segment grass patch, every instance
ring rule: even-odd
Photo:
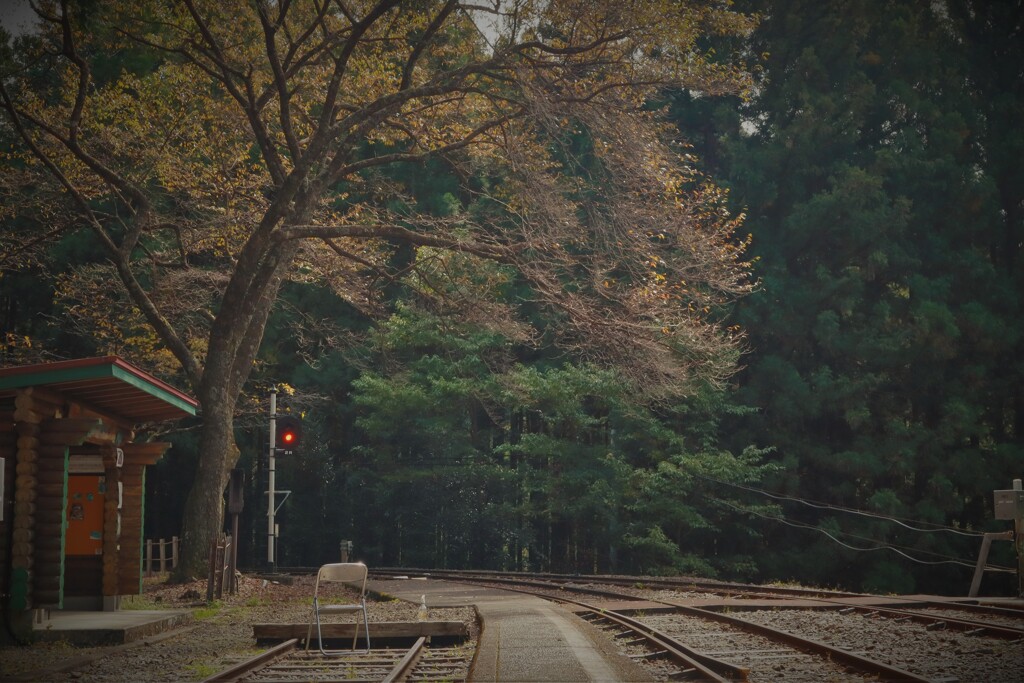
[[[212,676],[221,670],[211,664],[205,663],[190,663],[186,668],[192,673],[194,680],[204,680]]]
[[[198,621],[209,619],[218,615],[221,611],[221,604],[215,601],[205,607],[195,609],[193,613],[194,618]]]
[[[156,601],[145,595],[133,595],[126,598],[128,599],[121,599],[120,606],[120,610],[155,610],[164,609],[165,605],[161,602]]]

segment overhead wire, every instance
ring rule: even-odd
[[[834,532],[837,534],[873,543],[880,544],[873,547],[867,548],[858,547],[844,542],[838,538],[830,531],[817,526],[791,521],[784,518],[765,514],[758,511],[742,507],[720,498],[711,498],[714,500],[740,512],[779,522],[788,526],[816,531],[823,534],[839,545],[858,552],[873,552],[879,550],[889,550],[911,561],[926,565],[937,565],[950,564],[968,567],[974,569],[977,563],[969,563],[952,556],[925,550],[909,548],[905,546],[897,546],[874,539],[845,532]],[[1016,573],[1016,569],[997,565],[986,565],[985,570],[990,571]],[[908,554],[903,550],[939,557],[945,559],[932,561],[919,559]]]
[[[894,545],[883,541],[846,532],[834,532],[840,535],[876,544],[872,547],[865,548],[852,545],[841,540],[828,530],[815,526],[761,513],[755,510],[738,506],[723,499],[708,496],[712,499],[738,511],[781,523],[793,527],[819,532],[845,548],[859,552],[872,552],[880,550],[888,550],[916,563],[926,565],[939,565],[948,564],[974,568],[976,563],[964,561],[956,557],[930,551]],[[967,531],[946,525],[898,517],[781,494],[758,488],[726,481],[698,473],[692,473],[698,478],[715,483],[758,494],[777,500],[796,502],[812,508],[847,513],[892,522],[909,530],[924,533],[943,532],[973,538],[984,538],[984,532]],[[457,466],[469,464],[458,457],[449,456],[441,458],[432,458],[435,464],[453,465]],[[984,568],[988,571],[1015,573],[1015,568],[989,564]],[[943,558],[939,560],[925,560],[912,556],[907,551]]]
[[[984,536],[984,532],[968,531],[940,524],[891,516],[873,512],[785,495],[749,486],[726,481],[698,473],[693,473],[696,477],[720,484],[756,493],[775,499],[796,502],[813,508],[830,510],[890,521],[910,530],[925,533],[945,532],[963,536],[980,538]],[[911,524],[926,525],[934,528],[921,528]]]

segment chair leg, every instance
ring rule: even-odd
[[[326,656],[330,654],[324,648],[322,633],[320,615],[318,610],[316,614],[317,631],[318,639],[318,646],[321,653]]]
[[[326,650],[323,643],[321,619],[318,607],[318,603],[314,597],[313,614],[307,629],[306,650],[309,651],[313,623],[315,620],[317,634],[319,651],[325,656],[329,656],[342,654],[342,651],[330,651]],[[364,601],[361,606],[362,608],[363,624],[366,643],[366,652],[370,652],[371,648],[371,644],[368,621],[368,611]],[[356,648],[356,644],[358,639],[359,621],[357,616],[355,620],[352,647],[353,652]]]
[[[317,611],[317,602],[315,597],[314,597],[312,614],[311,612],[308,623],[307,634],[305,645],[305,650],[308,652],[310,648],[310,644],[313,624],[314,620],[314,616]]]
[[[319,609],[315,609],[315,614],[317,630],[319,652],[325,656],[333,656],[341,654],[341,652],[333,651],[328,651],[324,646],[322,631],[322,624]]]
[[[317,613],[317,630],[319,650],[324,656],[339,656],[345,653],[343,650],[327,650],[324,646],[321,625],[321,621],[319,617],[319,613]]]
[[[367,608],[364,600],[362,603],[362,610],[363,614],[364,624],[366,643],[366,651],[369,652],[371,648],[370,635],[369,631],[368,618]],[[353,650],[355,646],[353,643]],[[357,622],[358,624],[358,617]]]
[[[371,648],[370,637],[368,623],[368,614],[364,601],[362,605],[363,624],[366,643],[366,652],[369,652]],[[354,625],[354,634],[352,644],[352,650],[356,650],[356,645],[358,638],[359,620],[357,614]]]
[[[358,617],[356,617],[354,625],[354,632],[352,644],[351,648],[354,652],[356,645],[358,634],[359,626]]]

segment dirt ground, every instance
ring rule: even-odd
[[[159,636],[119,646],[80,648],[59,642],[0,648],[0,681],[89,681],[119,683],[142,681],[193,681],[202,680],[257,652],[251,626],[258,623],[308,623],[313,585],[312,576],[293,577],[291,583],[270,581],[254,576],[242,575],[238,592],[206,605],[206,580],[185,584],[166,584],[166,576],[144,580],[143,595],[123,600],[121,609],[188,609],[193,611],[193,622],[168,637]],[[411,621],[416,619],[417,605],[397,600],[368,602],[370,621]],[[472,634],[476,632],[475,615],[471,608],[431,609],[430,619],[467,621]],[[341,587],[336,597],[342,600],[354,598],[352,592]]]

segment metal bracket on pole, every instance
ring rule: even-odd
[[[275,517],[283,505],[292,492],[291,490],[282,490],[278,489],[274,491],[275,496],[278,494],[283,494],[284,496],[280,501],[274,508]],[[265,491],[264,493],[269,495],[270,491]]]

